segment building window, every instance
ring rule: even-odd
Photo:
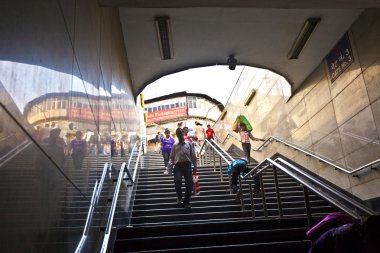
[[[188,97],[189,108],[197,108],[196,97]]]

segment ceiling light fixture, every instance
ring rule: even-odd
[[[229,67],[230,70],[235,70],[237,62],[237,61],[234,57],[234,55],[230,55],[227,61],[227,63]]]
[[[304,24],[298,36],[294,42],[292,47],[288,54],[288,59],[297,59],[302,50],[305,46],[316,26],[319,23],[321,19],[319,18],[308,18]]]
[[[244,106],[248,106],[250,104],[254,97],[256,93],[256,90],[254,89],[252,89],[249,95],[246,99],[244,103]]]
[[[169,17],[165,16],[161,17],[156,17],[155,19],[155,23],[157,34],[160,52],[162,60],[172,59],[173,57],[172,37]]]

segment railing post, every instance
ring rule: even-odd
[[[208,163],[211,164],[211,149],[212,149],[208,144]]]
[[[302,185],[303,189],[304,196],[305,202],[306,211],[308,224],[309,228],[311,228],[312,224],[312,216],[310,204],[308,190],[306,186]]]
[[[252,218],[255,219],[255,214],[254,199],[252,186],[252,182],[250,180],[249,182],[249,188],[250,194],[251,206],[251,210]]]
[[[241,211],[244,211],[245,210],[244,203],[244,197],[242,185],[242,181],[240,175],[240,174],[238,175],[239,181],[239,189],[237,194],[240,199],[241,205]]]
[[[221,182],[223,182],[223,178],[222,165],[222,160],[221,156],[219,156],[220,168],[220,172]]]
[[[216,163],[215,154],[215,150],[213,149],[212,148],[213,152],[213,160],[214,166],[213,164],[214,169],[214,173],[216,170]]]
[[[262,202],[264,214],[265,217],[268,217],[267,205],[266,203],[265,188],[263,182],[262,175],[261,173],[257,176],[259,176],[260,183],[262,191]]]
[[[229,186],[230,194],[232,194],[231,181],[231,174],[228,174]]]
[[[278,209],[279,217],[281,218],[283,217],[282,204],[280,194],[279,185],[278,181],[277,168],[274,166],[272,166],[274,178],[275,183],[275,187],[277,200]]]

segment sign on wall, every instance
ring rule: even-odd
[[[181,117],[185,117],[188,115],[187,112],[187,107],[176,107],[178,108],[174,108],[163,110],[161,110],[153,112],[149,112],[148,115],[148,122],[155,122],[155,123],[172,119],[175,119]]]
[[[329,73],[331,80],[332,83],[351,65],[354,60],[349,38],[348,33],[345,33],[343,36],[330,52],[326,57],[326,61],[328,65]]]

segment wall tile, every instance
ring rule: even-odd
[[[379,57],[380,53],[379,40],[380,42],[380,29],[377,28],[380,27],[380,18],[378,17],[376,21],[371,24],[362,35],[356,42],[356,46],[360,61],[362,69],[364,70],[369,66],[373,64]]]
[[[380,178],[376,178],[378,179],[375,179],[366,183],[358,185],[352,188],[352,193],[363,200],[371,199],[372,198],[378,197],[379,190],[380,188]]]
[[[335,130],[317,143],[313,145],[311,149],[316,153],[329,159],[332,161],[336,161],[340,159],[344,156],[341,144],[339,132],[338,130]]]
[[[380,136],[380,99],[378,99],[378,100],[371,104],[371,108],[373,113],[373,117],[376,125],[378,136]]]
[[[373,64],[368,67],[363,73],[363,75],[368,94],[369,98],[369,99],[371,103],[380,97],[380,59]]]
[[[352,31],[353,37],[355,42],[359,39],[363,37],[363,36],[367,31],[367,29],[363,29],[363,27],[367,28],[372,26],[373,23],[377,21],[378,18],[379,20],[380,14],[380,9],[365,9],[360,16],[354,23],[350,29]]]
[[[341,136],[342,144],[345,155],[346,155],[360,148],[377,139],[378,139],[378,135],[376,129],[375,123],[373,117],[372,111],[369,105],[367,108],[360,112],[341,126],[339,127],[339,131]]]
[[[342,188],[342,189],[346,189],[350,188],[350,182],[348,174],[344,172],[337,170],[330,166],[324,166],[318,170],[317,174],[322,177],[326,179],[336,185]]]
[[[345,89],[335,98],[333,100],[334,107],[338,125],[341,125],[353,116],[366,107],[369,103],[369,101],[365,87],[364,82],[362,75],[357,78]]]
[[[328,103],[331,101],[331,98],[329,86],[327,79],[324,79],[316,85],[305,97],[305,102],[307,110],[308,117],[309,119],[311,118],[318,112]]]
[[[312,118],[309,121],[310,128],[311,132],[311,135],[313,143],[315,143],[319,141],[319,140],[323,138],[337,128],[336,117],[335,119],[335,114],[332,102],[331,102],[320,111]]]
[[[310,132],[310,128],[308,123],[306,123],[294,133],[291,137],[292,143],[302,147],[305,148],[309,148],[312,144],[312,142]]]
[[[308,120],[306,111],[306,107],[304,102],[303,100],[298,104],[294,108],[289,114],[289,122],[290,132],[293,133],[300,127]]]
[[[368,144],[360,149],[357,150],[351,153],[347,156],[345,158],[347,165],[348,168],[352,169],[352,170],[360,167],[373,161],[379,159],[380,149],[380,143],[379,141],[375,141]]]
[[[286,104],[287,110],[290,111],[303,99],[305,95],[309,93],[311,89],[313,89],[315,85],[321,81],[325,76],[325,66],[323,62],[322,62],[304,82],[301,87],[300,87],[295,91],[293,91],[294,93],[291,98]]]

